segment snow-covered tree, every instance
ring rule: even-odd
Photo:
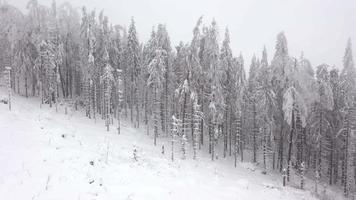
[[[200,106],[198,103],[198,97],[194,91],[191,95],[191,99],[193,102],[193,112],[192,110],[193,117],[192,115],[193,121],[193,127],[194,125],[193,132],[193,159],[197,159],[197,152],[199,148],[199,142],[201,131],[201,127],[200,125],[202,117],[203,119],[203,114],[201,111]]]
[[[206,77],[209,83],[211,83],[207,86],[208,98],[208,111],[209,131],[210,147],[213,161],[216,157],[216,152],[217,154],[216,146],[218,139],[220,135],[219,128],[222,123],[223,115],[222,111],[223,109],[224,103],[221,85],[221,68],[219,62],[219,55],[218,32],[218,28],[215,20],[213,20],[210,27],[206,31],[205,45],[206,51],[205,66],[204,66],[207,71]]]
[[[167,56],[165,51],[161,49],[157,49],[155,53],[155,56],[150,63],[148,67],[149,76],[148,79],[147,85],[151,87],[153,91],[153,100],[152,104],[153,108],[154,132],[154,145],[156,145],[156,141],[159,133],[158,132],[159,128],[160,96],[163,86],[163,84],[165,69],[164,65],[165,61],[165,57]]]
[[[101,82],[103,86],[104,91],[103,92],[104,101],[103,102],[103,106],[104,110],[103,111],[105,115],[104,120],[105,118],[105,124],[107,128],[107,131],[109,131],[110,122],[111,116],[111,103],[112,87],[114,80],[113,74],[113,70],[110,64],[109,63],[109,56],[107,52],[108,51],[106,51],[104,59],[106,62],[103,73],[101,77]]]
[[[331,119],[330,119],[332,130],[332,135],[334,136],[334,140],[332,140],[331,147],[330,147],[333,151],[333,152],[330,156],[330,162],[333,165],[329,167],[330,169],[329,174],[330,172],[329,183],[330,184],[335,184],[338,182],[339,176],[339,165],[341,157],[340,154],[343,151],[339,148],[343,142],[341,137],[336,136],[339,131],[342,127],[342,104],[341,106],[342,100],[342,93],[340,90],[341,86],[340,82],[339,73],[337,69],[332,69],[330,72],[330,86],[332,90],[333,98],[333,102],[334,102],[331,114]]]
[[[237,160],[237,155],[239,152],[241,159],[241,163],[243,160],[243,136],[244,120],[246,117],[246,115],[243,116],[246,110],[245,107],[246,107],[244,101],[244,95],[247,90],[246,89],[246,80],[244,68],[244,61],[242,56],[241,53],[239,57],[234,59],[234,65],[236,66],[236,70],[235,75],[236,75],[235,92],[233,97],[235,103],[233,104],[234,108],[234,112],[238,114],[235,115],[237,115],[235,121],[235,147],[234,145],[235,153],[235,166],[236,168]]]
[[[186,69],[191,69],[190,82],[192,87],[196,93],[198,100],[198,102],[197,102],[200,106],[200,111],[203,115],[204,111],[204,100],[205,96],[204,89],[204,74],[202,70],[200,53],[201,51],[202,35],[201,31],[202,17],[200,17],[197,22],[193,30],[193,37],[190,43],[189,50],[188,52],[183,51],[182,55],[183,54],[188,54],[189,62],[190,63],[186,63],[191,67]],[[204,120],[203,116],[200,120],[200,125],[199,130],[200,128],[199,149],[204,143]],[[194,105],[195,104],[191,103],[192,108],[194,109]],[[193,123],[195,124],[198,122],[194,121]],[[194,120],[193,117],[192,120]]]
[[[303,161],[300,165],[300,174],[301,180],[300,185],[301,189],[304,189],[305,185],[305,173],[306,167],[305,169],[305,164]]]
[[[279,128],[278,133],[279,131],[278,140],[278,161],[277,165],[278,165],[280,172],[281,172],[283,168],[284,158],[284,154],[285,128],[285,118],[283,109],[284,99],[284,95],[285,91],[289,88],[291,77],[293,71],[291,58],[289,56],[288,51],[287,40],[283,32],[282,32],[277,35],[277,40],[275,48],[275,53],[273,58],[271,62],[271,81],[273,90],[276,96],[276,102],[277,112],[275,112],[276,126]]]
[[[271,69],[269,66],[267,56],[267,51],[265,46],[262,53],[262,58],[260,64],[257,75],[257,86],[255,90],[255,95],[257,107],[258,112],[257,116],[259,125],[262,132],[261,135],[263,142],[263,161],[265,165],[267,154],[272,151],[272,164],[274,168],[275,156],[275,142],[273,138],[275,137],[273,129],[275,127],[275,123],[273,119],[274,113],[276,110],[276,103],[275,94],[273,90],[272,85],[270,81],[271,73]]]
[[[257,142],[259,130],[257,118],[257,99],[258,83],[257,79],[258,77],[259,63],[256,58],[257,57],[253,56],[250,67],[247,89],[247,95],[246,102],[249,108],[249,113],[250,129],[252,137],[252,145],[253,153],[252,162],[257,162]]]
[[[285,119],[287,123],[290,127],[288,151],[287,164],[287,179],[289,182],[290,176],[290,172],[291,168],[293,144],[293,138],[295,137],[297,129],[296,126],[296,117],[297,113],[305,113],[305,105],[303,100],[301,96],[298,92],[294,87],[290,87],[285,93],[283,103],[284,101],[283,108]],[[305,118],[303,118],[303,121],[305,121]]]
[[[182,158],[183,160],[186,159],[187,149],[187,138],[185,134],[184,133],[181,137],[181,148]]]
[[[331,123],[330,112],[333,107],[333,96],[331,87],[330,83],[329,72],[328,70],[329,66],[325,65],[321,65],[317,67],[316,75],[317,79],[317,89],[316,93],[317,97],[309,116],[309,128],[313,136],[310,141],[312,141],[313,146],[316,147],[315,151],[317,156],[314,158],[318,158],[313,162],[317,163],[317,170],[320,177],[324,175],[323,171],[322,160],[324,149],[326,149],[325,154],[330,155],[332,154],[331,146],[333,138],[331,130],[332,130]]]
[[[241,155],[241,163],[243,160],[243,154],[242,141],[241,137],[242,139],[241,133],[242,129],[241,124],[241,111],[239,111],[236,118],[236,131],[235,136],[234,153],[234,165],[236,168],[237,164],[237,154],[240,153]]]
[[[118,128],[117,126],[118,132],[118,134],[120,134],[121,124],[120,126],[121,113],[123,98],[123,84],[122,75],[122,71],[121,69],[117,69],[117,78],[116,82],[117,94],[117,112]]]
[[[41,71],[40,80],[41,91],[43,95],[42,97],[45,98],[41,101],[48,103],[52,107],[53,98],[53,94],[55,89],[56,82],[55,69],[56,69],[55,64],[53,51],[52,51],[48,41],[42,41],[40,47],[40,55],[39,59],[40,65],[39,67]]]
[[[170,39],[165,25],[159,24],[158,23],[157,30],[157,31],[155,35],[156,48],[160,49],[165,51],[166,56],[165,57],[164,64],[163,62],[165,69],[164,76],[163,89],[161,97],[160,105],[161,111],[160,111],[162,130],[167,137],[168,135],[169,130],[168,126],[170,109],[170,100],[171,94],[170,90],[171,80],[170,82],[171,74],[171,65],[170,60],[171,52]]]
[[[342,133],[343,143],[343,150],[342,173],[342,182],[344,190],[344,195],[348,196],[355,193],[355,170],[353,170],[355,161],[355,151],[354,147],[355,143],[354,129],[355,113],[355,105],[356,93],[355,91],[356,71],[353,60],[351,40],[349,38],[347,45],[343,61],[343,68],[340,76],[341,82],[341,88],[343,100],[343,111],[344,115],[343,128],[339,131]]]
[[[233,68],[235,67],[233,61],[232,51],[230,47],[230,39],[229,30],[226,28],[224,41],[223,42],[220,53],[220,64],[223,71],[222,76],[222,85],[225,101],[224,128],[223,135],[224,141],[223,156],[225,157],[229,149],[229,154],[231,157],[232,128],[232,123],[233,111],[232,113],[233,105],[233,101],[234,93],[236,90],[236,74],[236,70]]]
[[[140,102],[138,97],[139,81],[141,71],[139,50],[140,51],[139,43],[136,30],[135,22],[133,18],[132,17],[130,26],[128,32],[126,51],[128,71],[129,77],[130,90],[129,98],[130,114],[131,122],[133,122],[133,118],[134,108],[136,111],[136,120],[135,124],[138,128],[139,126],[139,106]]]
[[[179,136],[180,134],[181,129],[182,125],[182,124],[181,120],[177,118],[173,115],[172,118],[172,124],[171,128],[172,126],[171,135],[171,160],[174,161],[174,148],[175,138]]]
[[[143,62],[144,66],[142,69],[142,77],[145,83],[147,82],[150,75],[149,70],[149,66],[152,61],[156,56],[156,34],[154,29],[153,29],[149,40],[146,44],[143,50]],[[147,134],[149,134],[149,115],[151,114],[150,101],[150,93],[151,89],[148,87],[143,87],[144,97],[144,122],[146,126]]]

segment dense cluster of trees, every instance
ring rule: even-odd
[[[124,26],[110,24],[107,17],[101,12],[89,11],[85,7],[79,12],[66,3],[57,7],[54,1],[50,8],[41,5],[35,0],[30,0],[27,6],[28,12],[24,14],[14,7],[7,4],[0,5],[0,72],[4,72],[6,66],[11,66],[11,84],[12,90],[27,97],[34,96],[41,98],[41,104],[57,105],[61,103],[67,106],[83,107],[87,116],[94,120],[98,118],[104,119],[107,130],[114,124],[120,125],[120,114],[138,128],[145,127],[147,134],[153,135],[155,146],[160,138],[172,138],[172,160],[174,160],[173,150],[176,140],[179,143],[183,158],[191,156],[197,160],[199,151],[209,151],[212,160],[233,155],[236,164],[238,160],[250,159],[249,161],[262,164],[266,174],[267,169],[285,172],[288,182],[292,171],[302,176],[305,174],[318,180],[342,186],[345,195],[355,194],[356,164],[355,146],[356,114],[356,73],[352,55],[351,39],[348,41],[341,71],[325,64],[313,67],[303,54],[297,59],[288,53],[287,40],[283,32],[278,34],[273,58],[269,63],[266,48],[262,50],[261,57],[253,55],[247,77],[242,55],[235,57],[231,51],[229,32],[226,28],[222,43],[218,41],[219,35],[217,23],[213,20],[210,25],[204,25],[201,17],[197,22],[190,42],[182,42],[173,48],[165,25],[159,24],[153,29],[149,40],[145,43],[139,42],[133,18],[127,30]],[[188,147],[192,148],[192,155],[187,154]]]

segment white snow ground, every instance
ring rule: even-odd
[[[8,105],[0,103],[0,199],[9,200],[24,200],[28,199],[45,200],[111,200],[147,200],[162,199],[187,200],[191,199],[220,200],[249,200],[300,199],[311,200],[316,198],[311,192],[298,189],[290,186],[282,187],[280,175],[262,175],[260,170],[250,163],[239,163],[238,167],[234,169],[232,159],[226,159],[212,162],[209,155],[200,150],[199,161],[192,160],[191,147],[186,160],[181,160],[177,150],[174,163],[170,159],[168,140],[166,142],[166,155],[161,154],[162,139],[158,140],[158,145],[154,148],[151,136],[147,136],[144,130],[132,128],[129,123],[123,122],[120,136],[113,127],[108,133],[102,120],[98,120],[96,124],[80,112],[70,111],[67,116],[61,106],[57,114],[54,108],[45,105],[39,110],[39,100],[15,96],[13,100],[12,111],[8,111]],[[133,160],[133,144],[138,147],[138,161]],[[94,161],[92,166],[89,161]]]

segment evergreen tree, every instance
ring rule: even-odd
[[[186,149],[187,143],[187,138],[185,134],[184,133],[181,137],[181,147],[182,159],[184,160],[186,159],[187,147]]]
[[[223,98],[221,86],[220,82],[221,78],[221,69],[219,63],[219,47],[217,39],[218,35],[218,27],[214,19],[212,23],[207,32],[206,44],[208,60],[207,61],[208,72],[207,77],[210,84],[208,89],[209,93],[208,97],[209,119],[209,132],[212,160],[213,160],[217,157],[216,154],[217,153],[216,146],[218,139],[220,135],[220,131],[219,131],[223,116],[221,111],[223,110]]]
[[[193,30],[193,38],[190,44],[189,51],[189,66],[190,64],[192,70],[191,79],[191,84],[195,91],[196,91],[198,98],[198,102],[197,102],[200,106],[200,111],[203,115],[204,111],[204,99],[205,95],[204,90],[204,74],[202,70],[200,53],[201,49],[200,49],[202,41],[201,38],[202,38],[201,27],[202,21],[202,17],[200,17],[197,22]],[[200,128],[199,148],[199,150],[204,143],[204,119],[202,116],[200,120],[200,125],[199,130]],[[197,123],[196,121],[193,123]]]
[[[275,114],[276,124],[279,128],[278,143],[278,164],[280,172],[281,172],[283,168],[284,158],[285,122],[285,118],[283,110],[283,97],[286,90],[288,90],[290,77],[292,73],[291,60],[288,53],[287,41],[285,36],[283,32],[282,32],[277,35],[277,40],[275,48],[276,51],[273,58],[271,62],[271,74],[272,72],[271,81],[273,90],[276,96],[276,105],[277,111]]]
[[[237,157],[237,153],[239,153],[241,158],[241,163],[243,160],[243,131],[245,127],[246,116],[245,114],[246,112],[245,95],[247,91],[246,86],[247,88],[246,81],[246,80],[244,68],[244,61],[242,56],[241,53],[239,57],[234,59],[234,65],[236,65],[236,73],[235,71],[236,76],[236,80],[235,89],[236,87],[234,98],[236,99],[235,104],[233,104],[235,109],[234,109],[237,114],[236,118],[236,122],[235,149],[235,166],[236,168]]]
[[[156,40],[156,48],[158,48],[165,51],[165,55],[166,54],[164,63],[165,69],[164,79],[163,86],[163,92],[161,96],[161,112],[160,110],[161,119],[162,131],[166,133],[165,134],[166,136],[170,135],[168,133],[169,129],[168,128],[169,114],[170,105],[169,105],[171,93],[170,92],[170,88],[171,66],[170,62],[171,58],[171,51],[170,40],[165,26],[161,24],[160,23],[157,27],[157,31],[155,37],[156,37],[155,42]]]
[[[179,86],[178,90],[180,98],[179,101],[182,105],[182,109],[181,113],[182,119],[182,135],[187,135],[188,128],[187,111],[187,106],[189,99],[190,87],[189,83],[187,79],[185,79],[183,83]]]
[[[341,82],[341,87],[343,106],[344,118],[343,129],[341,129],[343,140],[344,145],[343,150],[342,175],[342,182],[344,190],[344,195],[348,196],[355,191],[354,180],[355,182],[355,173],[352,169],[354,166],[354,147],[353,149],[354,142],[353,129],[355,101],[355,91],[356,72],[353,61],[351,40],[349,38],[347,45],[343,61],[343,68],[340,76]]]
[[[172,118],[172,123],[171,140],[171,160],[174,161],[174,144],[176,136],[179,136],[180,135],[181,125],[182,127],[181,120],[177,118],[173,115]]]
[[[148,67],[149,75],[147,85],[151,87],[153,91],[153,100],[152,104],[153,108],[153,112],[154,118],[153,116],[154,124],[154,145],[156,145],[156,141],[158,136],[159,124],[159,117],[158,119],[159,113],[160,100],[159,96],[161,92],[163,86],[164,74],[165,70],[164,65],[166,55],[164,50],[158,49],[154,58],[150,63]]]
[[[132,17],[130,26],[128,32],[127,44],[126,51],[128,71],[129,76],[130,92],[129,96],[130,116],[131,122],[133,122],[133,113],[135,108],[136,110],[136,119],[135,126],[139,128],[139,103],[138,94],[139,84],[138,86],[141,71],[140,62],[140,57],[139,53],[140,49],[138,40],[137,35],[135,23],[134,19]]]
[[[111,116],[111,100],[112,86],[114,79],[112,72],[113,70],[110,64],[109,63],[109,56],[107,52],[108,51],[106,51],[104,59],[106,63],[103,73],[103,74],[101,77],[102,84],[104,89],[103,94],[104,99],[103,103],[104,107],[103,105],[105,116],[105,124],[107,128],[107,131],[109,131],[110,122]]]
[[[196,93],[193,92],[191,95],[191,99],[193,102],[193,117],[192,115],[193,120],[193,124],[194,128],[193,131],[193,159],[197,159],[197,153],[199,146],[199,141],[201,132],[200,125],[201,120],[203,117],[203,113],[201,113],[200,105],[198,103],[198,96],[197,98]]]
[[[257,99],[258,83],[257,78],[258,78],[257,74],[259,69],[259,64],[255,56],[253,56],[250,67],[247,93],[248,91],[247,98],[247,104],[250,110],[249,117],[250,115],[249,121],[251,122],[250,127],[252,138],[252,145],[253,153],[252,162],[257,162],[257,140],[259,129],[257,120]]]
[[[263,161],[265,165],[267,154],[270,150],[272,152],[273,161],[272,164],[274,168],[275,156],[275,146],[273,131],[274,126],[275,128],[275,123],[273,119],[276,109],[276,105],[275,94],[272,87],[270,80],[271,74],[271,69],[268,64],[267,51],[265,47],[264,48],[262,54],[261,64],[258,70],[257,77],[257,87],[255,92],[257,108],[260,112],[258,112],[257,116],[260,128],[263,132]]]
[[[120,124],[121,114],[123,98],[123,84],[122,75],[122,71],[121,69],[117,69],[117,78],[116,82],[117,94],[117,112],[118,128],[118,134],[120,134],[121,125]]]
[[[339,157],[340,151],[337,147],[342,141],[336,136],[342,127],[342,123],[341,100],[340,84],[340,80],[338,70],[334,69],[330,71],[330,86],[332,91],[333,99],[334,104],[333,105],[330,122],[331,121],[332,132],[333,136],[332,145],[331,149],[333,150],[333,154],[330,155],[330,162],[332,162],[332,166],[329,168],[334,170],[330,171],[330,175],[329,184],[336,184],[339,178]]]
[[[220,53],[220,60],[221,68],[224,72],[222,74],[222,82],[223,82],[222,86],[224,94],[225,101],[224,127],[223,138],[224,136],[224,145],[223,152],[224,158],[229,150],[229,155],[231,155],[232,122],[231,118],[232,118],[232,102],[235,88],[236,80],[234,76],[233,61],[232,52],[230,46],[230,38],[228,29],[226,28],[224,41],[223,42]]]

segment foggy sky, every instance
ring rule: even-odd
[[[272,60],[277,35],[280,31],[284,31],[287,38],[290,55],[299,58],[303,50],[305,58],[309,59],[314,67],[320,64],[324,63],[341,68],[343,55],[345,50],[346,42],[349,37],[353,40],[356,48],[356,0],[298,0],[293,1],[287,0],[183,0],[70,0],[70,4],[79,9],[84,5],[89,8],[94,8],[98,11],[104,9],[104,14],[108,16],[111,23],[124,25],[128,26],[131,16],[135,18],[140,42],[146,42],[150,35],[152,27],[160,23],[166,24],[173,47],[181,41],[187,42],[191,40],[194,26],[198,18],[203,15],[204,23],[209,24],[214,17],[219,25],[220,43],[223,39],[226,25],[230,31],[231,46],[235,57],[241,52],[245,59],[246,70],[254,53],[260,58],[264,44],[268,51],[268,60]],[[24,10],[28,0],[7,0],[7,2]],[[52,0],[38,0],[41,4],[50,5]],[[66,0],[57,0],[58,5]]]

